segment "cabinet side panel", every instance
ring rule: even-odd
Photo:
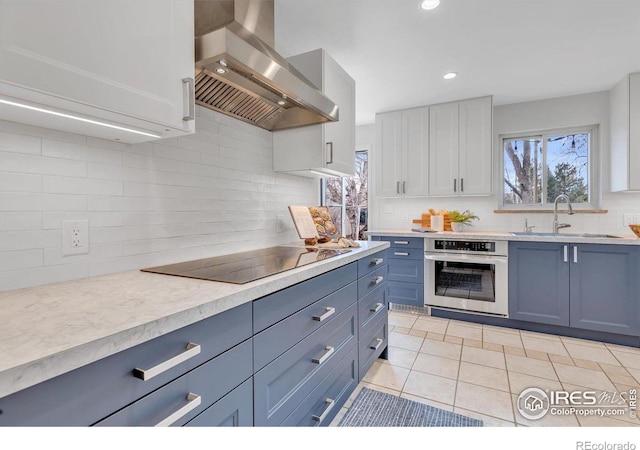
[[[629,185],[629,189],[634,190],[640,190],[640,73],[630,75],[630,100],[629,149],[629,165],[628,169]]]
[[[628,189],[629,173],[628,160],[629,150],[629,77],[626,77],[615,86],[610,92],[610,151],[611,191],[622,191]]]

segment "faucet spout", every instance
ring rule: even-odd
[[[569,216],[574,214],[571,202],[567,195],[563,194],[559,194],[556,198],[554,202],[554,210],[553,233],[557,234],[559,229],[568,227],[572,226],[570,224],[562,223],[558,223],[558,204],[559,200],[563,199],[567,202],[568,212]]]

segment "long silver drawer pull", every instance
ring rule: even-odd
[[[576,263],[578,262],[578,248],[579,247],[575,246],[573,248],[573,262]]]
[[[384,304],[382,303],[376,303],[376,305],[375,307],[370,309],[370,311],[375,313],[381,310],[384,306]]]
[[[376,339],[376,344],[370,346],[370,349],[375,350],[377,350],[381,345],[384,341],[383,339],[379,338]]]
[[[315,315],[313,316],[313,320],[318,321],[323,321],[332,315],[335,314],[335,308],[333,307],[326,307],[326,311],[324,314],[320,315]]]
[[[407,252],[394,252],[394,255],[399,256],[409,256],[409,253]]]
[[[373,265],[378,265],[383,263],[384,261],[384,259],[382,258],[376,258],[371,261],[372,266]]]
[[[384,279],[384,277],[382,276],[377,276],[371,280],[371,284],[377,284],[381,283]]]
[[[568,246],[566,245],[564,245],[564,255],[563,260],[564,262],[568,262]]]
[[[157,427],[163,427],[170,426],[178,420],[183,417],[201,404],[201,396],[189,392],[186,398],[188,403],[155,425]]]
[[[183,88],[183,109],[184,113],[183,117],[183,121],[188,121],[195,120],[195,107],[194,84],[194,78],[182,78]]]
[[[335,350],[334,347],[328,346],[325,347],[326,352],[322,357],[318,358],[314,358],[313,357],[312,362],[316,364],[322,364],[327,358],[333,354]]]
[[[200,345],[193,343],[188,343],[185,351],[176,356],[161,363],[149,369],[145,369],[135,368],[133,371],[134,376],[145,381],[150,379],[160,374],[197,355],[202,351]]]
[[[394,241],[394,244],[404,245],[408,245],[410,243],[407,241]]]
[[[325,402],[326,402],[327,405],[325,409],[322,413],[322,414],[318,416],[316,415],[312,415],[313,420],[322,423],[322,422],[330,412],[333,408],[335,406],[335,402],[334,400],[330,398],[326,398]]]

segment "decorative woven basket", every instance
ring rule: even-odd
[[[421,219],[414,219],[412,223],[419,224],[423,228],[431,228],[431,214],[424,213],[421,215]],[[451,226],[451,219],[449,214],[444,214],[444,231],[452,231]]]

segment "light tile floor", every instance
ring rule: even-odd
[[[526,388],[535,387],[545,390],[594,391],[598,393],[627,392],[631,389],[640,389],[640,349],[592,341],[471,323],[397,311],[389,311],[389,360],[377,360],[332,423],[336,426],[363,385],[447,410],[484,420],[485,426],[607,426],[640,426],[640,420],[629,415],[610,417],[588,417],[574,414],[561,416],[548,414],[539,421],[526,420],[516,409],[517,396]]]

